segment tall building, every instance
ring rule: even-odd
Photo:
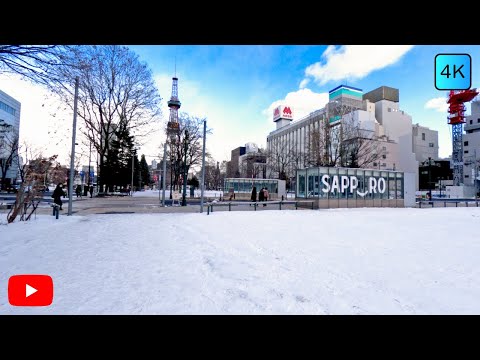
[[[246,149],[245,145],[240,147],[236,148],[231,151],[231,158],[229,162],[227,164],[227,177],[240,177],[239,160],[240,156],[244,155],[246,153]]]
[[[0,90],[0,124],[7,125],[0,127],[0,158],[2,162],[6,160],[10,154],[8,147],[12,140],[19,137],[20,121],[21,103],[4,92]],[[13,160],[6,172],[6,177],[5,184],[13,184],[18,178],[18,149],[16,149],[13,156]],[[0,179],[3,178],[2,166],[0,168]]]
[[[438,148],[439,150],[438,141],[438,131],[432,130],[426,127],[422,126],[418,124],[413,125],[412,132],[412,147],[418,162],[424,162],[430,158],[434,160],[438,160]]]
[[[267,136],[267,150],[270,154],[267,165],[268,171],[267,177],[279,177],[281,172],[288,179],[294,179],[296,170],[312,166],[338,166],[352,162],[352,156],[347,154],[352,150],[343,151],[337,156],[331,155],[339,149],[342,141],[346,149],[350,149],[348,143],[353,144],[358,143],[358,139],[367,141],[373,145],[374,158],[367,153],[361,155],[364,161],[361,167],[383,170],[395,170],[413,173],[417,174],[417,189],[418,187],[418,162],[412,145],[413,133],[411,116],[399,108],[399,90],[384,86],[364,94],[362,89],[341,85],[329,91],[329,101],[324,108],[318,110],[297,121],[283,121],[279,124],[282,113],[282,108],[274,110],[274,120],[278,127]],[[360,129],[362,133],[350,133],[350,138],[346,138],[345,131],[347,123],[353,124],[352,128]],[[373,161],[368,161],[369,155]]]
[[[463,136],[463,144],[464,176],[464,185],[477,185],[477,192],[480,191],[480,99],[476,97],[476,100],[471,102],[471,115],[466,116],[466,123],[464,127],[465,133]]]

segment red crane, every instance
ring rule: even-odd
[[[463,183],[463,123],[465,123],[465,114],[466,108],[464,104],[473,100],[478,95],[478,91],[475,89],[470,89],[468,90],[463,90],[457,91],[451,90],[449,93],[448,102],[449,106],[448,124],[452,125],[452,151],[453,173],[453,185],[458,186]]]

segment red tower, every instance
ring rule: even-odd
[[[463,123],[465,123],[465,114],[466,108],[464,103],[469,102],[478,95],[478,91],[475,89],[468,89],[470,90],[450,91],[448,99],[449,108],[448,124],[452,125],[452,151],[453,173],[453,183],[456,187],[463,183]]]

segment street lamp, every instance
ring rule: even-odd
[[[440,177],[439,180],[439,185],[440,199],[442,196],[442,185],[441,180],[444,178]]]
[[[184,149],[184,161],[183,168],[184,166],[183,179],[183,189],[182,202],[182,206],[186,206],[186,198],[187,168],[187,152],[188,146],[189,134],[188,130],[185,130]]]
[[[132,157],[132,166],[131,179],[131,183],[130,196],[133,196],[133,188],[134,170],[134,159],[136,155],[136,150],[138,149],[133,148]]]

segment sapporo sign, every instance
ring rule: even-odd
[[[356,176],[338,175],[330,175],[326,174],[322,176],[321,181],[323,185],[322,192],[325,193],[331,192],[332,194],[336,191],[342,193],[349,191],[352,195],[355,191],[361,198],[367,195],[367,194],[378,193],[382,194],[385,193],[387,186],[386,179],[382,177],[377,178],[373,177],[369,177],[365,182],[364,191],[360,191],[358,188],[359,184],[359,180]]]

